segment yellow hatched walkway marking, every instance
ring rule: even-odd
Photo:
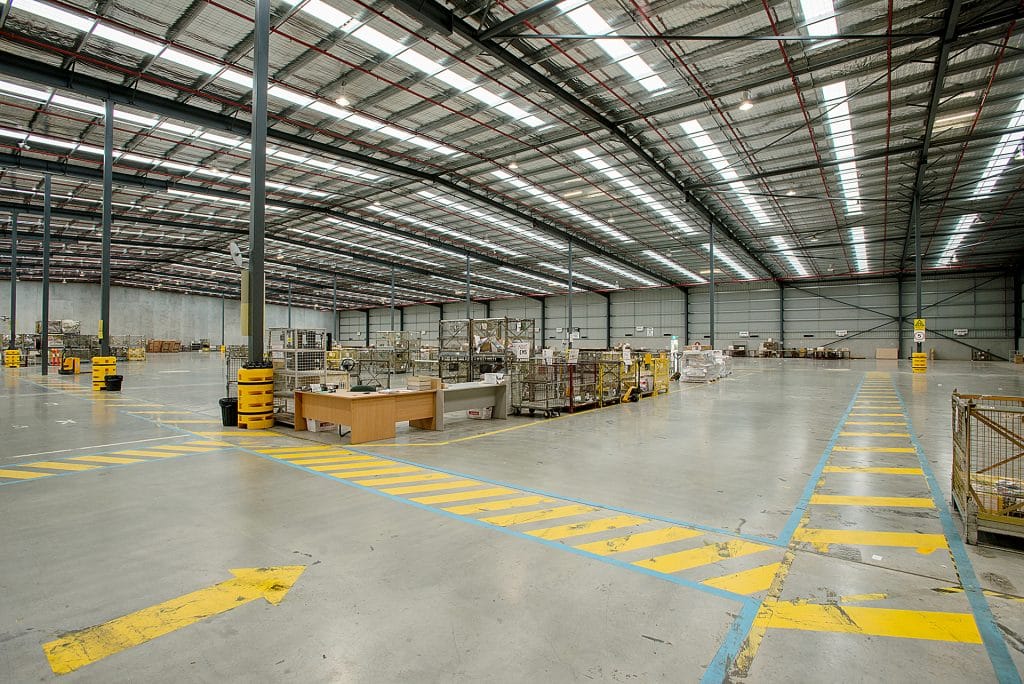
[[[44,473],[24,471],[19,471],[4,469],[0,469],[0,477],[15,479],[32,479],[50,476],[54,473]]]
[[[141,459],[135,458],[126,458],[110,456],[81,456],[79,457],[74,457],[70,460],[81,461],[109,464],[124,464],[141,462]]]
[[[809,504],[826,505],[841,505],[879,507],[935,508],[934,503],[931,498],[907,497],[861,496],[848,496],[813,494],[810,500]]]
[[[309,462],[313,459],[318,458],[347,456],[352,459],[359,458],[366,458],[367,454],[358,454],[345,450],[326,450],[322,451],[294,453],[274,454],[269,455],[275,458],[300,464]]]
[[[256,449],[256,452],[271,455],[292,453],[309,452],[331,450],[335,448],[329,445],[320,445],[316,446],[309,446],[301,447],[297,446],[291,447],[277,447]]]
[[[847,421],[845,425],[861,425],[884,426],[906,426],[906,421]]]
[[[594,533],[608,531],[627,527],[640,525],[649,522],[649,519],[630,515],[621,515],[611,517],[558,526],[536,530],[528,531],[527,534],[543,539],[554,540]]]
[[[217,446],[220,447],[228,447],[233,445],[227,442],[222,441],[210,440],[200,440],[196,441],[189,442],[190,445]]]
[[[853,606],[821,605],[778,601],[765,601],[754,622],[771,628],[843,633],[976,644],[982,643],[973,615],[969,613],[939,612]]]
[[[490,488],[453,493],[414,497],[409,498],[414,502],[431,505],[435,504],[465,501],[509,494],[520,493],[516,490],[505,487],[488,487]]]
[[[467,515],[485,512],[494,512],[514,508],[518,508],[541,504],[554,502],[555,500],[545,496],[536,495],[522,497],[448,507],[444,507],[443,510],[458,515]]]
[[[610,539],[587,543],[575,547],[578,549],[598,555],[607,555],[651,547],[701,536],[702,532],[692,529],[677,527],[668,527],[661,529],[626,535]]]
[[[852,417],[903,417],[903,413],[890,413],[868,412],[863,412],[859,413],[850,413],[849,415]]]
[[[770,549],[772,547],[742,540],[728,540],[730,541],[708,544],[701,547],[671,553],[634,562],[634,565],[665,573],[672,573],[721,561],[729,558],[733,558],[747,555]]]
[[[382,492],[394,495],[401,495],[467,487],[474,486],[480,486],[485,484],[479,481],[468,479],[451,479],[446,481],[396,487],[387,487],[381,488]]]
[[[865,452],[888,453],[916,453],[915,447],[887,447],[865,446],[855,446],[846,445],[842,446],[833,446],[833,452]]]
[[[120,450],[122,451],[113,452],[118,455],[127,456],[149,458],[168,458],[182,455],[179,453],[174,453],[145,450]]]
[[[376,475],[407,473],[415,472],[423,469],[415,466],[401,466],[354,472],[346,472],[328,473],[333,477],[341,479],[350,479],[358,477],[368,477]]]
[[[359,461],[328,465],[322,465],[306,466],[311,470],[319,472],[328,472],[359,469],[363,469],[373,466],[383,466],[398,465],[394,461],[379,459],[372,457],[365,457]]]
[[[796,541],[811,544],[823,553],[828,551],[829,545],[834,544],[856,546],[877,546],[911,548],[924,555],[930,554],[936,550],[948,548],[944,534],[840,529],[798,528],[792,537]]]
[[[24,464],[25,467],[42,468],[70,471],[85,471],[99,468],[102,466],[71,463],[55,461],[44,461]]]
[[[237,429],[239,430],[221,431],[199,431],[194,434],[206,437],[232,436],[244,438],[261,437],[269,437],[282,438],[286,435],[268,430],[253,430]]]
[[[366,461],[368,457],[362,456],[329,456],[325,457],[300,459],[286,459],[297,465],[306,466],[310,466],[326,464],[334,464],[350,462],[357,462]]]
[[[862,473],[881,474],[904,475],[924,475],[922,468],[886,467],[862,466],[826,466],[823,471],[826,473]]]
[[[848,431],[840,432],[840,436],[845,437],[850,436],[873,437],[880,437],[893,438],[897,437],[904,438],[909,438],[909,433],[903,432],[868,432]]]
[[[781,566],[781,562],[760,566],[755,568],[705,580],[701,583],[709,586],[739,594],[747,595],[767,590],[770,586]]]
[[[148,450],[175,451],[185,453],[189,452],[202,453],[216,451],[216,448],[204,444],[200,444],[193,442],[179,445],[164,445],[147,447]]]
[[[573,516],[596,511],[601,509],[592,506],[578,505],[571,505],[535,511],[499,516],[479,518],[484,522],[503,527],[512,526],[547,520]]]
[[[364,486],[376,486],[440,480],[452,478],[452,476],[444,473],[436,473],[425,471],[422,474],[364,480],[355,480],[353,483]]]

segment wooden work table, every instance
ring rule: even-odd
[[[417,391],[385,392],[351,392],[319,393],[296,391],[294,405],[294,426],[296,431],[306,430],[306,419],[348,425],[351,429],[351,444],[394,438],[396,436],[395,423],[408,420],[411,426],[423,429],[437,430],[437,410],[439,389]]]

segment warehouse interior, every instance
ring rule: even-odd
[[[1007,0],[715,0],[379,0],[8,0],[0,6],[0,318],[4,354],[0,410],[0,515],[6,524],[0,566],[0,679],[99,681],[820,681],[823,666],[859,680],[1020,681],[1024,666],[1024,289],[1021,174],[1024,157],[1021,4]]]

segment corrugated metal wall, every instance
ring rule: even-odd
[[[895,279],[787,285],[784,289],[785,345],[794,348],[828,346],[849,348],[854,356],[873,358],[878,347],[898,347],[896,315],[913,318],[916,300],[913,279],[903,281],[901,310],[898,285]],[[610,299],[592,292],[573,296],[573,326],[581,330],[580,348],[604,348],[610,315],[611,344],[627,341],[635,347],[666,348],[673,334],[688,342],[709,340],[709,287],[665,288],[610,293]],[[1001,275],[970,275],[924,279],[922,290],[922,307],[930,333],[923,349],[934,350],[938,359],[970,359],[972,346],[1002,356],[1018,346],[1014,338],[1014,306],[1013,277]],[[756,347],[767,338],[780,339],[780,288],[772,282],[721,286],[716,289],[716,346],[723,348],[738,343]],[[545,299],[545,345],[561,346],[568,326],[565,296],[555,296]],[[540,302],[529,297],[491,301],[490,317],[535,318],[540,338]],[[428,331],[424,344],[435,344],[440,308],[419,305],[406,310],[405,330]],[[342,339],[362,343],[361,333],[365,325],[363,312],[342,312],[341,319]],[[371,329],[387,329],[388,309],[375,310],[371,316]],[[465,318],[464,302],[445,304],[443,314],[447,318]],[[904,357],[911,353],[913,332],[909,319],[902,325]],[[474,302],[472,317],[487,317],[486,305]],[[954,336],[955,329],[967,329],[967,336]]]

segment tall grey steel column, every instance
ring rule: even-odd
[[[390,330],[395,331],[395,267],[393,263],[390,272]]]
[[[105,104],[103,173],[102,218],[101,281],[100,330],[100,356],[110,356],[110,335],[111,235],[112,200],[113,126],[114,108],[112,100],[106,99]]]
[[[49,341],[48,332],[49,328],[50,252],[50,233],[51,195],[51,177],[48,173],[44,178],[43,238],[42,305],[41,358],[41,372],[44,376],[48,375],[49,359]]]
[[[567,263],[568,267],[567,271],[568,277],[567,308],[567,329],[568,333],[567,348],[572,348],[573,322],[573,300],[572,296],[573,284],[573,262],[572,239],[568,239],[568,254]]]
[[[466,318],[468,321],[471,317],[471,295],[470,291],[471,287],[471,271],[470,256],[467,252],[466,259]]]
[[[333,279],[332,310],[333,317],[332,340],[337,340],[339,335],[339,320],[337,306],[337,274],[334,274]]]
[[[292,326],[292,285],[289,281],[287,295],[288,293],[287,310],[287,327],[290,329]]]
[[[919,210],[919,195],[915,192],[912,201],[912,206],[911,210],[912,216],[914,234],[915,254],[915,276],[916,298],[916,318],[920,319],[922,316],[922,265],[921,242]],[[916,342],[915,349],[916,353],[921,353],[923,346],[921,342]]]
[[[266,188],[267,97],[269,62],[270,18],[270,0],[255,0],[255,23],[253,53],[254,64],[253,69],[250,182],[249,268],[250,316],[249,362],[254,363],[263,363],[264,350],[265,246]]]
[[[715,262],[714,255],[715,223],[712,219],[710,223],[709,262],[709,315],[710,345],[713,350],[715,347]]]
[[[17,287],[17,244],[18,212],[14,210],[11,214],[11,261],[10,284],[10,334],[9,349],[15,349],[16,331]]]

